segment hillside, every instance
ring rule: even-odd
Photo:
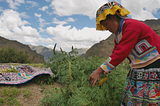
[[[87,58],[88,57],[93,56],[106,57],[110,56],[112,51],[114,47],[114,36],[116,35],[110,35],[107,39],[103,40],[98,43],[95,44],[90,48],[88,50],[83,56]],[[156,20],[151,19],[153,20],[149,20],[143,21],[143,22],[148,25],[160,36],[160,19]]]
[[[85,54],[88,49],[89,48],[80,48],[75,50],[78,52],[78,55],[82,55]]]
[[[43,55],[44,56],[44,60],[47,61],[50,59],[47,57],[52,57],[53,55],[53,50],[49,48],[42,46],[37,46],[29,45],[29,47],[33,50],[34,50],[39,54]],[[57,52],[58,52],[58,51],[57,50]]]
[[[101,57],[105,57],[110,55],[113,49],[114,45],[114,36],[116,35],[111,35],[105,40],[103,40],[98,43],[94,44],[91,48],[87,50],[86,54],[82,55],[85,57],[89,57],[92,56],[90,57],[96,56]]]
[[[29,58],[30,59],[32,60],[34,58],[33,62],[38,63],[43,63],[43,56],[39,54],[35,51],[31,50],[29,46],[27,45],[25,45],[21,43],[14,40],[9,40],[0,36],[0,49],[3,48],[7,48],[9,46],[14,48],[19,51],[21,51],[28,52]]]

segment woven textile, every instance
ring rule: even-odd
[[[27,65],[20,65],[16,66],[10,65],[0,65],[0,84],[7,84],[11,85],[18,84],[22,84],[32,79],[36,76],[43,74],[47,74],[52,76],[53,74],[50,68],[42,69],[37,69]]]

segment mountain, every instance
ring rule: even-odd
[[[92,47],[87,50],[86,54],[82,55],[85,57],[86,57],[86,58],[91,56],[91,57],[95,56],[102,57],[109,57],[111,54],[114,47],[114,36],[116,35],[112,34],[107,38],[108,39],[103,40],[98,43],[94,44]],[[152,20],[141,21],[148,25],[160,36],[160,19],[156,20],[152,19]]]
[[[90,48],[87,50],[86,54],[82,55],[85,57],[86,57],[86,58],[91,56],[91,57],[95,56],[102,57],[106,57],[110,55],[113,49],[114,45],[114,35],[113,34],[111,35],[105,40],[100,41],[100,42],[95,44]]]
[[[53,49],[42,46],[37,46],[29,45],[29,47],[33,50],[34,50],[39,54],[43,55],[44,56],[44,60],[47,61],[50,59],[47,57],[52,57],[53,55]],[[78,56],[79,55],[85,54],[88,49],[86,48],[82,48],[78,49],[74,49],[78,52]],[[56,51],[57,53],[60,51]]]
[[[29,46],[27,45],[25,45],[17,41],[13,40],[9,40],[5,38],[0,36],[0,49],[3,48],[7,48],[9,46],[14,48],[18,51],[28,52],[29,58],[30,59],[32,60],[34,58],[33,62],[36,63],[43,63],[43,55],[38,54],[36,51],[31,50]]]
[[[39,54],[40,54],[44,56],[44,60],[47,61],[50,59],[47,57],[52,57],[53,55],[53,50],[52,49],[39,45],[41,46],[37,46],[29,45],[29,47],[33,50],[34,50]],[[57,52],[58,52],[58,51],[57,50]]]
[[[151,19],[152,20],[147,20],[143,22],[148,25],[160,36],[160,19],[157,20]]]
[[[88,49],[89,48],[78,48],[80,49],[76,49],[74,50],[78,52],[78,55],[82,55],[85,54]]]

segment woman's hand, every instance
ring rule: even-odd
[[[94,86],[99,78],[101,73],[103,73],[104,72],[104,74],[107,74],[107,72],[102,71],[104,70],[100,67],[98,68],[94,71],[93,71],[88,80],[89,80],[89,84],[91,81],[91,86]]]

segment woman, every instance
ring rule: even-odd
[[[134,105],[143,106],[151,106],[149,105],[159,106],[160,104],[160,42],[160,37],[147,25],[140,21],[129,18],[127,16],[130,12],[127,10],[122,6],[116,2],[111,2],[104,5],[98,9],[96,16],[96,29],[99,30],[108,30],[114,34],[115,34],[115,40],[114,38],[115,46],[111,54],[109,57],[104,63],[91,74],[88,80],[91,82],[91,86],[94,86],[98,79],[100,75],[104,72],[104,74],[110,73],[119,64],[126,58],[128,58],[130,62],[130,66],[131,68],[128,75],[126,79],[125,87],[123,95],[122,104],[120,105],[125,106],[131,105],[136,106]]]

